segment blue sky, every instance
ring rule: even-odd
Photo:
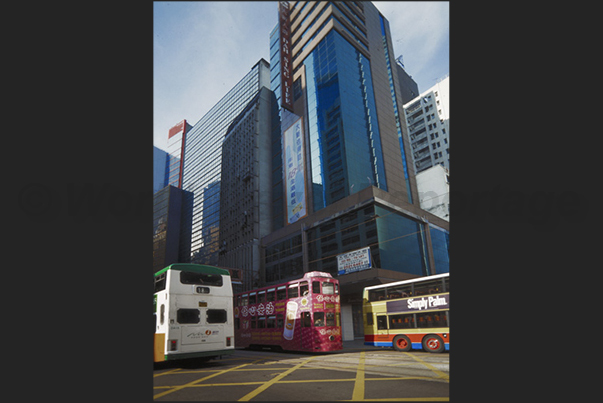
[[[277,22],[277,1],[256,2],[223,2],[203,1],[199,2],[154,2],[153,37],[153,81],[154,99],[153,118],[154,122],[153,145],[166,150],[168,129],[185,118],[193,127],[262,57],[269,62],[269,35]],[[418,84],[421,93],[449,73],[449,2],[395,2],[372,2],[390,23],[395,58],[402,54],[406,70]]]

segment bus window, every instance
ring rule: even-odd
[[[303,296],[308,295],[309,291],[309,287],[307,282],[302,282],[300,285],[300,294]]]
[[[298,289],[298,284],[289,285],[288,298],[295,298],[299,296]]]
[[[389,288],[388,286],[387,291],[387,299],[402,298],[406,298],[412,296],[412,287],[409,283],[409,285],[403,285],[395,287]]]
[[[372,326],[374,322],[373,321],[373,316],[372,312],[368,312],[367,314],[366,312],[366,317],[367,325]]]
[[[417,314],[417,320],[419,329],[420,328],[424,328],[437,327],[437,323],[434,319],[434,313],[429,312],[431,313],[427,313]]]
[[[327,282],[323,282],[322,285],[322,293],[326,295],[333,295],[334,293],[334,287],[333,283]]]
[[[262,291],[258,293],[258,303],[265,303],[266,301],[266,292],[264,291]]]
[[[314,326],[317,327],[321,327],[325,325],[324,318],[324,312],[315,312],[314,315]]]
[[[249,305],[256,304],[256,293],[251,293],[249,296]]]
[[[277,288],[277,300],[285,300],[286,298],[286,286],[282,286]]]
[[[312,290],[313,294],[319,294],[320,292],[320,282],[316,281],[313,281],[312,284]]]
[[[336,326],[335,317],[335,313],[331,312],[327,312],[326,315],[326,326]]]
[[[385,289],[379,289],[372,291],[374,290],[369,291],[369,301],[375,301],[384,300],[385,298]]]
[[[208,309],[207,311],[207,315],[206,319],[207,323],[226,323],[227,321],[227,311],[222,309]]]
[[[444,278],[444,288],[445,286],[444,292],[449,292],[449,277],[445,277],[447,278]]]
[[[377,329],[380,330],[386,330],[388,329],[387,324],[387,316],[383,315],[381,316],[377,316]]]
[[[310,312],[302,312],[301,316],[302,322],[302,327],[311,327],[311,319]]]
[[[413,316],[412,314],[408,314],[404,315],[389,315],[390,324],[389,322],[390,329],[397,329],[410,328],[414,327]]]
[[[180,282],[183,284],[206,285],[213,286],[222,286],[223,284],[222,275],[218,274],[196,273],[194,272],[180,271]]]
[[[414,284],[414,296],[426,295],[431,294],[439,293],[443,292],[442,290],[441,279],[434,280],[422,283]]]
[[[185,324],[198,323],[200,322],[200,311],[197,309],[186,309],[182,308],[177,310],[177,322],[181,324]]]
[[[266,301],[269,302],[275,301],[275,290],[273,287],[272,289],[268,289],[266,295],[267,298]]]
[[[156,277],[155,276],[154,292],[156,293],[160,291],[165,290],[166,286],[166,273],[163,273]]]
[[[163,325],[165,320],[165,306],[163,303],[160,308],[160,324]]]

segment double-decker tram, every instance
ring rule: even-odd
[[[205,357],[210,358],[234,353],[233,294],[230,273],[226,270],[214,266],[178,263],[169,266],[154,274],[155,286],[154,303],[155,309],[154,361],[158,362],[176,359]]]
[[[412,349],[422,349],[429,352],[438,353],[449,349],[449,273],[445,273],[408,280],[378,285],[365,288],[363,294],[363,305],[365,345],[393,347],[396,351],[408,351]]]
[[[251,290],[235,295],[234,319],[236,347],[270,346],[292,351],[319,352],[342,350],[342,337],[340,313],[339,281],[327,273],[314,271],[306,273],[302,278],[284,283]]]

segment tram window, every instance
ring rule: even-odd
[[[269,316],[267,319],[266,323],[266,327],[269,328],[275,328],[276,326],[276,317],[274,316]]]
[[[240,328],[240,318],[235,318],[234,323],[235,330],[239,330]]]
[[[325,325],[324,316],[324,312],[315,312],[314,315],[314,326],[317,327],[321,327]]]
[[[260,317],[258,321],[258,328],[262,329],[266,327],[266,318],[264,317]]]
[[[248,296],[247,294],[243,294],[241,298],[241,305],[239,306],[247,306],[248,304]]]
[[[270,302],[275,301],[275,290],[274,288],[272,289],[267,290],[266,296],[267,298],[267,302]]]
[[[302,322],[302,327],[311,327],[311,319],[310,312],[302,312],[301,316]]]
[[[327,312],[326,315],[326,326],[336,326],[335,317],[335,313],[331,312]]]
[[[378,330],[386,330],[388,329],[387,324],[387,316],[383,315],[381,316],[377,316],[377,326]]]
[[[227,321],[227,311],[222,309],[208,309],[206,319],[207,323],[226,323]]]
[[[327,282],[323,282],[322,285],[322,290],[323,294],[328,295],[333,295],[334,293],[334,287],[333,283]]]
[[[183,284],[208,285],[213,286],[222,286],[223,284],[222,276],[218,274],[197,273],[193,272],[181,271],[180,274],[180,282]]]
[[[200,323],[200,311],[197,309],[177,309],[177,322],[181,324]]]
[[[315,294],[319,294],[320,292],[320,282],[316,281],[315,280],[312,284],[312,292]]]
[[[339,294],[339,287],[338,283],[335,283],[335,294]]]
[[[300,294],[303,296],[307,295],[309,292],[309,287],[307,282],[302,282],[300,285]]]
[[[253,293],[249,295],[249,303],[250,305],[255,304],[256,304],[256,295],[257,294]]]
[[[276,322],[276,328],[282,328],[284,327],[284,323],[283,316],[281,315],[277,315]]]
[[[294,284],[294,285],[289,286],[289,289],[288,294],[289,292],[288,298],[295,298],[299,296],[298,288],[298,284]]]
[[[265,291],[263,291],[258,293],[258,303],[265,303],[266,295]]]
[[[278,287],[277,292],[277,296],[276,294],[277,300],[285,300],[286,298],[286,287],[284,286],[280,287]]]
[[[258,322],[254,319],[252,320],[251,321],[251,329],[255,329],[257,326],[256,322]]]

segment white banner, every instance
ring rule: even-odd
[[[301,116],[294,124],[284,131],[283,136],[285,185],[286,197],[287,224],[291,224],[306,216],[307,214],[305,182],[304,153],[302,123]]]
[[[346,274],[371,268],[371,260],[370,247],[364,248],[342,254],[337,256],[338,266],[338,275]]]

